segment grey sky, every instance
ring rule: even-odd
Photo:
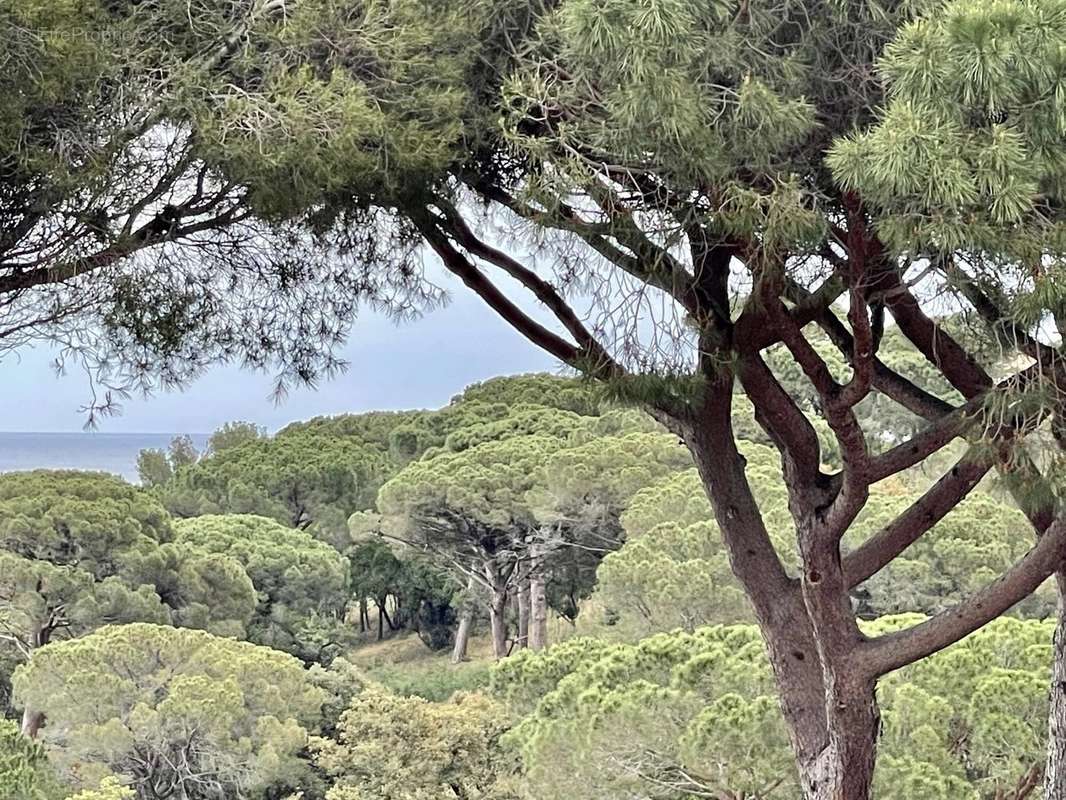
[[[321,415],[380,409],[438,407],[470,383],[501,374],[542,370],[558,371],[559,363],[530,344],[460,285],[449,284],[453,302],[416,321],[399,325],[367,312],[356,322],[344,355],[351,365],[349,371],[314,390],[294,390],[279,407],[269,397],[272,385],[269,375],[249,373],[232,367],[216,368],[184,391],[128,400],[121,416],[101,420],[100,430],[110,432],[209,432],[229,420],[251,420],[274,430],[291,421]],[[45,346],[0,360],[0,431],[79,431],[86,420],[77,410],[88,399],[88,383],[77,371],[58,379],[50,366],[53,357]]]

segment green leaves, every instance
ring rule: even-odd
[[[446,703],[430,703],[418,697],[397,697],[373,685],[354,698],[340,720],[337,740],[314,739],[315,763],[336,780],[326,796],[327,800],[426,800],[449,797],[474,797],[486,800],[508,800],[520,796],[507,785],[514,766],[511,759],[499,746],[499,737],[509,726],[504,706],[482,695],[458,693]]]
[[[957,0],[902,28],[885,52],[880,66],[889,88],[889,98],[880,120],[870,130],[836,141],[826,162],[842,185],[858,191],[886,215],[880,227],[895,248],[908,251],[987,251],[1006,260],[1025,258],[1025,246],[1056,249],[1045,227],[1044,203],[1060,196],[1064,174],[1060,150],[1066,131],[1066,81],[1060,44],[1066,25],[1062,4],[1056,0],[1034,3]]]
[[[65,795],[47,760],[45,749],[39,744],[22,735],[17,724],[12,721],[0,719],[0,786],[9,797],[30,800],[58,800]]]
[[[32,661],[17,670],[14,681],[19,700],[45,712],[50,723],[41,733],[46,744],[55,745],[51,755],[63,773],[88,786],[107,770],[135,780],[151,779],[159,788],[200,781],[205,793],[189,796],[210,798],[213,785],[235,795],[255,791],[300,772],[296,754],[307,743],[305,725],[315,720],[325,695],[311,684],[298,660],[270,649],[213,636],[204,632],[142,624],[105,627],[81,639],[51,645],[36,652]]]
[[[489,21],[490,4],[473,0],[429,7],[413,2],[348,6],[316,1],[291,10],[284,25],[260,28],[257,48],[240,59],[228,84],[191,86],[188,104],[192,122],[207,158],[234,179],[251,186],[256,209],[270,217],[299,216],[325,194],[373,197],[380,202],[395,202],[442,178],[445,169],[460,156],[463,137],[476,141],[479,120],[471,108],[467,72],[474,64],[476,36]]]
[[[306,642],[300,632],[301,624],[318,615],[337,624],[341,619],[348,600],[348,563],[340,553],[307,533],[284,526],[268,518],[251,515],[207,515],[177,522],[175,526],[177,542],[200,552],[227,556],[243,566],[258,596],[256,611],[249,625],[249,638],[253,641],[314,659],[313,636]]]

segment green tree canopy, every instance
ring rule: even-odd
[[[405,280],[372,282],[363,268],[333,270],[346,257],[337,249],[327,257],[302,236],[270,229],[248,218],[247,189],[227,181],[195,141],[199,138],[184,113],[201,118],[195,107],[243,60],[234,57],[253,30],[277,19],[272,6],[199,7],[198,21],[165,5],[106,0],[56,4],[30,0],[4,3],[0,27],[9,33],[0,47],[0,99],[7,111],[0,136],[0,352],[46,338],[58,344],[60,361],[87,367],[99,385],[88,410],[114,411],[125,390],[159,388],[194,378],[207,363],[237,359],[253,367],[279,368],[279,389],[335,372],[341,366],[333,352],[360,296],[399,313],[436,295]]]
[[[390,630],[405,627],[414,631],[429,648],[437,650],[447,647],[451,642],[456,613],[453,606],[457,585],[448,572],[439,568],[432,560],[419,556],[380,539],[371,538],[358,541],[349,552],[352,579],[351,588],[353,599],[373,602],[378,612],[378,637],[383,638],[386,620]],[[390,597],[394,604],[391,612],[387,611]]]
[[[617,634],[629,639],[672,628],[691,630],[704,625],[750,619],[751,610],[733,576],[705,490],[695,469],[689,469],[667,476],[640,489],[627,504],[620,518],[626,542],[616,551],[605,556],[597,572],[597,583],[591,601]],[[794,553],[794,533],[777,456],[770,448],[759,444],[743,444],[748,476],[779,552]],[[796,556],[789,558],[789,568],[794,568]]]
[[[56,637],[77,637],[102,625],[141,621],[198,627],[229,635],[242,636],[254,609],[253,585],[239,563],[227,558],[209,557],[204,551],[170,543],[173,534],[169,516],[152,496],[114,476],[98,473],[36,471],[0,475],[0,634],[5,644],[5,655],[23,659]],[[23,710],[23,728],[33,736],[43,719],[38,709],[28,707]]]
[[[447,451],[458,452],[485,442],[502,440],[518,436],[544,435],[565,439],[581,431],[591,429],[597,419],[546,406],[520,404],[508,407],[508,414],[500,419],[460,427],[448,435],[443,445]]]
[[[526,374],[496,378],[469,387],[441,409],[425,411],[381,412],[318,418],[293,424],[279,432],[279,437],[309,432],[355,439],[386,450],[397,468],[453,441],[449,450],[469,446],[465,429],[477,429],[477,439],[497,438],[491,432],[495,423],[519,428],[536,428],[538,424],[553,425],[548,419],[556,419],[558,425],[565,425],[566,415],[556,416],[541,410],[539,424],[537,409],[554,409],[585,417],[599,416],[601,392],[577,379],[540,374]],[[526,405],[533,416],[526,424],[503,422]],[[529,429],[527,433],[541,432]]]
[[[170,544],[173,533],[169,516],[155,498],[113,476],[96,473],[38,471],[0,475],[0,622],[4,636],[25,654],[50,640],[57,632],[75,636],[102,624],[142,620],[210,627],[240,635],[250,615],[251,585],[237,563],[228,560],[208,561],[201,552]]]
[[[169,508],[181,517],[207,514],[256,514],[272,518],[285,525],[311,530],[320,538],[341,548],[347,539],[346,519],[352,512],[371,507],[379,486],[388,473],[386,460],[381,451],[356,440],[309,433],[292,433],[284,436],[252,439],[212,454],[193,465],[177,471],[174,479],[163,488],[162,497]]]
[[[586,381],[542,373],[498,377],[466,387],[463,392],[452,400],[452,404],[475,402],[490,404],[502,404],[512,407],[526,404],[551,407],[584,416],[599,416],[604,409],[604,398],[602,389]]]
[[[502,615],[507,596],[516,590],[524,575],[543,575],[555,608],[571,618],[577,615],[578,600],[589,592],[598,559],[621,543],[618,517],[629,497],[643,486],[690,463],[688,455],[672,436],[654,432],[600,437],[581,435],[589,429],[569,412],[529,412],[519,406],[517,426],[533,420],[544,434],[516,436],[507,420],[487,427],[500,437],[456,452],[443,452],[410,464],[382,487],[378,503],[391,535],[433,554],[463,582],[471,579],[491,592],[490,616],[494,623],[494,648],[502,655]]]
[[[43,738],[62,774],[86,787],[108,772],[127,778],[141,800],[151,800],[161,792],[181,791],[192,800],[210,800],[222,796],[243,796],[263,789],[301,770],[296,755],[307,744],[306,726],[315,720],[325,695],[311,684],[301,664],[291,656],[253,644],[215,637],[205,632],[139,623],[106,627],[77,640],[54,643],[39,650],[15,675],[16,692],[23,702],[42,709],[50,721]]]
[[[250,578],[258,598],[255,614],[248,626],[249,640],[314,659],[320,657],[315,626],[320,624],[328,627],[341,621],[349,599],[349,580],[348,563],[339,552],[305,532],[287,527],[269,518],[252,515],[208,515],[175,522],[175,541],[206,553],[228,556],[242,565]]]
[[[870,595],[866,600],[870,614],[894,614],[912,611],[927,614],[937,613],[964,599],[1000,574],[1026,553],[1031,546],[1031,528],[1025,516],[1015,507],[997,500],[985,493],[975,492],[898,558],[861,586]],[[857,520],[852,541],[857,542],[889,524],[915,497],[908,493],[893,494],[885,493]],[[1012,609],[1014,615],[1044,618],[1054,613],[1057,600],[1050,581]]]
[[[446,703],[431,703],[419,697],[397,697],[374,685],[355,697],[341,717],[336,740],[318,739],[313,744],[315,763],[335,780],[326,795],[327,800],[411,800],[476,797],[486,800],[510,800],[519,796],[510,781],[515,768],[511,758],[499,745],[499,738],[510,725],[503,705],[478,694],[458,694]]]
[[[492,688],[524,717],[508,737],[520,750],[528,776],[542,798],[597,798],[619,794],[661,798],[703,794],[765,799],[794,797],[798,786],[766,656],[755,626],[717,626],[687,633],[658,634],[636,644],[612,645],[589,638],[570,639],[543,653],[524,652],[493,667]],[[1005,618],[927,661],[896,673],[883,685],[884,751],[877,775],[877,796],[892,800],[990,799],[1015,790],[1042,762],[1046,733],[1045,681],[1050,623]],[[874,624],[870,632],[897,629],[914,620],[889,617]]]
[[[263,427],[251,422],[241,421],[225,422],[222,427],[213,432],[208,440],[206,454],[216,454],[227,449],[264,438],[267,434]]]

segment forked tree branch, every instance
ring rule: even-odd
[[[812,509],[819,499],[811,495],[819,482],[821,459],[820,444],[814,427],[792,397],[784,389],[757,351],[746,354],[741,358],[738,366],[740,383],[755,409],[755,419],[782,453],[789,490]]]
[[[569,365],[579,369],[585,366],[584,354],[578,346],[567,341],[531,318],[506,296],[451,244],[448,238],[428,216],[416,221],[422,235],[439,257],[446,268],[458,277],[511,326],[537,346]]]
[[[843,387],[834,380],[826,364],[803,334],[801,329],[778,298],[779,292],[766,290],[763,299],[769,317],[774,323],[784,343],[799,364],[819,395],[826,419],[840,447],[843,464],[843,474],[839,491],[828,506],[820,511],[819,519],[822,528],[829,538],[839,541],[868,499],[869,491],[869,458],[865,435],[843,393]]]
[[[590,360],[591,371],[621,375],[623,370],[588,330],[571,307],[553,286],[512,257],[479,239],[468,226],[454,206],[438,201],[446,211],[446,218],[449,230],[457,242],[469,252],[501,269],[528,289],[556,318],[571,335]]]

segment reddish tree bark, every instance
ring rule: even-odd
[[[785,255],[764,252],[757,241],[716,240],[697,223],[684,224],[692,256],[691,270],[639,231],[624,200],[604,181],[590,195],[607,218],[619,220],[610,238],[584,224],[571,208],[559,227],[576,234],[617,267],[670,295],[700,330],[697,392],[663,392],[642,401],[653,415],[681,437],[693,455],[725,542],[733,571],[751,602],[768,650],[805,797],[811,800],[869,800],[880,718],[874,689],[880,676],[951,645],[1025,597],[1060,566],[1066,547],[1066,520],[1050,523],[1031,552],[972,597],[910,629],[870,640],[858,629],[849,590],[881,570],[928,531],[974,489],[984,474],[1014,455],[1010,443],[1029,431],[1032,420],[995,419],[984,414],[986,396],[1000,390],[971,355],[927,317],[872,231],[859,197],[842,197],[843,224],[831,224],[832,241],[821,249],[835,271],[820,287],[807,291],[786,276]],[[580,322],[555,288],[511,258],[477,239],[452,208],[429,210],[415,221],[444,264],[527,339],[582,372],[624,388],[632,378]],[[788,575],[774,549],[747,480],[730,421],[734,384],[738,380],[755,407],[756,419],[779,450],[801,562],[800,575]],[[977,430],[994,446],[974,449],[902,514],[850,553],[842,553],[841,540],[867,501],[871,484],[923,462],[958,436]],[[930,394],[877,359],[881,302],[890,309],[904,335],[968,400],[957,408]],[[841,452],[843,469],[829,475],[822,470],[819,438],[805,414],[762,362],[761,349],[783,342],[817,392],[821,409]],[[853,407],[875,389],[930,422],[927,427],[888,452],[871,454]],[[474,258],[502,270],[532,292],[555,317],[572,341],[530,318],[479,269]],[[851,378],[838,383],[805,335],[802,327],[812,321],[823,327],[851,365]],[[752,297],[736,320],[729,314],[728,275],[732,258],[742,259],[756,280]],[[471,186],[490,200],[543,223],[545,218],[501,189]],[[831,306],[843,292],[850,301],[846,327]],[[648,198],[640,178],[626,175],[610,179],[633,182],[637,205]]]

